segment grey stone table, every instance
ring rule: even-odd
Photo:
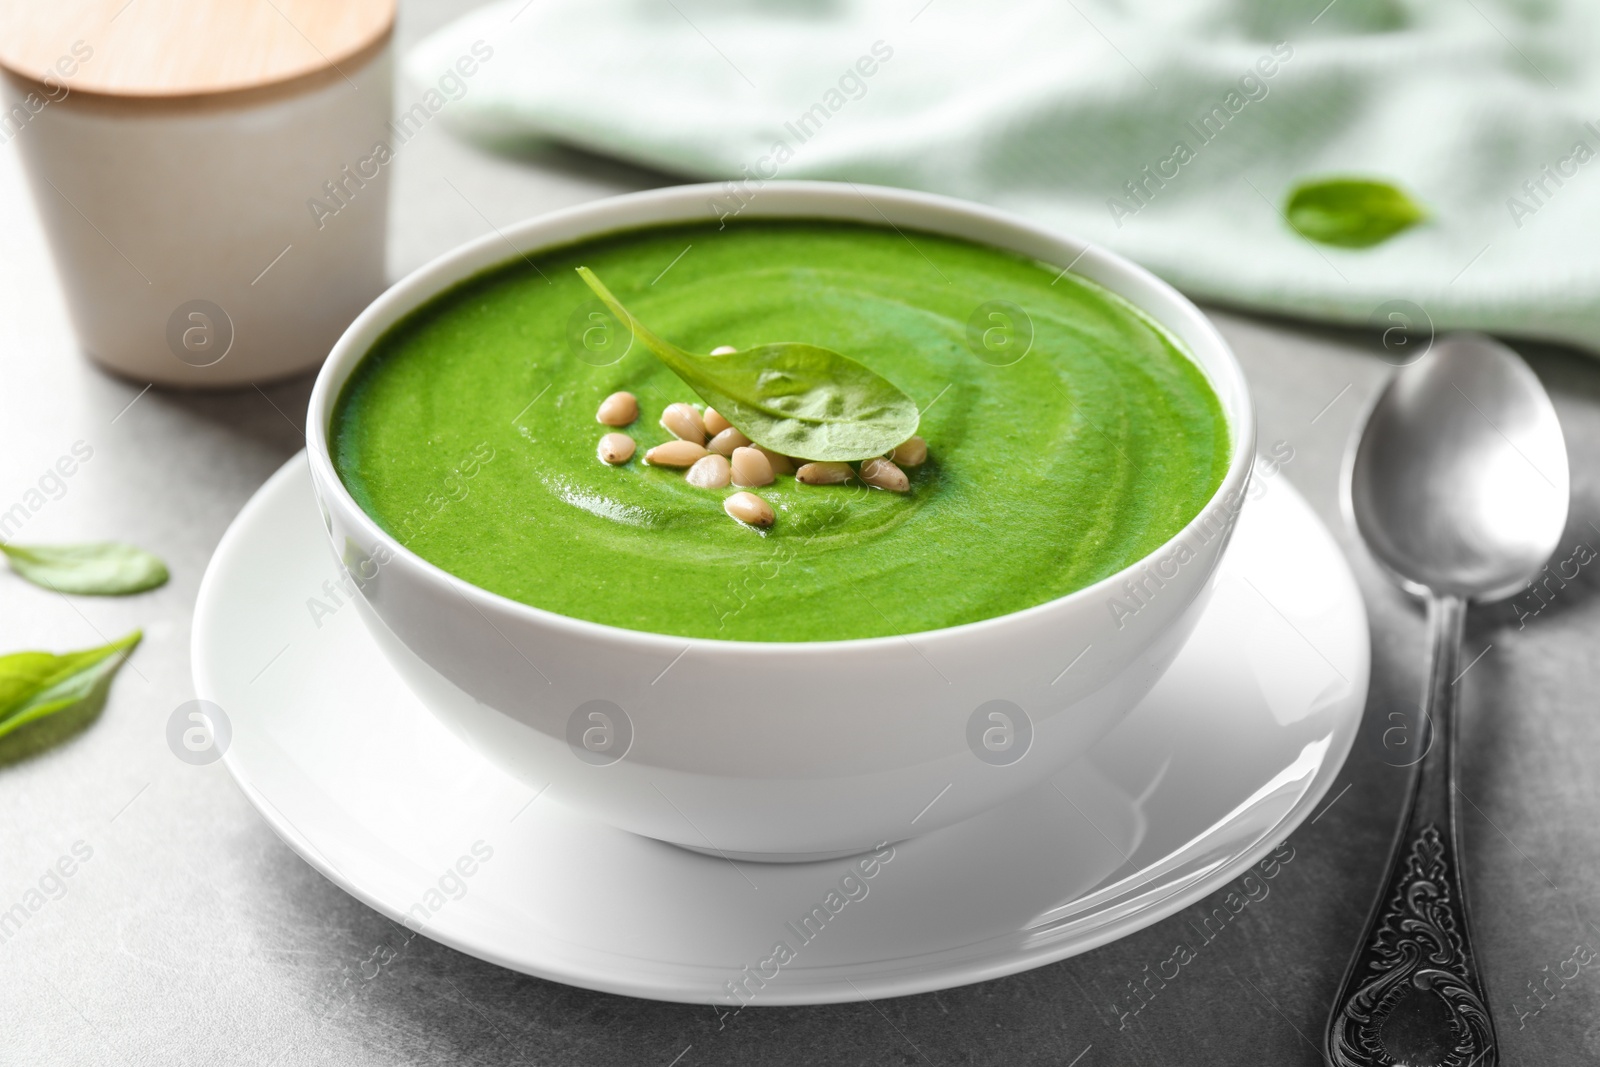
[[[1374,640],[1373,693],[1353,755],[1317,815],[1288,839],[1293,853],[1263,898],[1237,915],[1173,981],[1134,990],[1222,894],[1111,945],[1022,975],[932,994],[868,1004],[751,1010],[720,1024],[711,1010],[593,993],[513,974],[416,937],[358,903],[301,862],[255,814],[220,764],[192,767],[169,752],[163,731],[174,707],[192,697],[188,649],[196,586],[225,526],[263,480],[300,447],[308,380],[213,395],[148,391],[95,370],[77,353],[13,145],[0,147],[0,512],[39,487],[46,500],[25,523],[26,539],[124,538],[159,551],[173,567],[169,586],[136,599],[65,599],[0,575],[0,649],[83,647],[142,625],[147,635],[98,720],[65,743],[0,767],[0,912],[21,900],[62,855],[77,863],[18,931],[0,935],[0,1064],[783,1064],[1316,1064],[1328,1005],[1381,874],[1407,772],[1388,765],[1382,734],[1418,693],[1424,650],[1419,612],[1380,578],[1339,522],[1336,489],[1340,458],[1358,412],[1389,370],[1373,337],[1212,310],[1252,377],[1265,445],[1285,441],[1294,453],[1285,471],[1349,550],[1369,604]],[[1584,567],[1549,598],[1475,612],[1468,637],[1462,802],[1479,941],[1507,1064],[1595,1062],[1600,1048],[1600,786],[1600,654],[1600,567]],[[390,272],[396,276],[489,228],[555,207],[668,179],[555,151],[518,158],[485,154],[428,127],[396,160]],[[1562,554],[1600,543],[1600,367],[1576,352],[1521,346],[1553,394],[1572,452],[1575,502]],[[442,5],[405,5],[402,44],[447,17]],[[46,474],[80,441],[93,451],[69,479]]]

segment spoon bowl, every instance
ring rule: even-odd
[[[1348,483],[1351,518],[1373,555],[1410,591],[1481,601],[1494,601],[1520,590],[1554,552],[1568,513],[1569,473],[1563,435],[1552,404],[1536,376],[1519,357],[1499,343],[1481,335],[1459,334],[1443,339],[1430,353],[1399,371],[1375,403],[1356,451]]]

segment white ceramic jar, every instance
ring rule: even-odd
[[[130,6],[62,0],[9,13],[0,46],[7,113],[0,130],[22,153],[80,345],[97,363],[134,380],[177,386],[226,387],[291,375],[317,366],[352,319],[384,288],[388,167],[372,161],[374,145],[390,139],[392,0],[320,6],[304,0],[258,5],[235,0],[142,0]]]
[[[462,247],[418,270],[382,295],[342,336],[315,384],[308,419],[308,449],[313,481],[335,553],[356,581],[363,618],[398,671],[449,728],[494,762],[560,802],[628,830],[701,851],[760,860],[799,860],[851,853],[948,825],[1017,795],[1080,757],[1147,692],[1174,658],[1199,617],[1244,494],[1254,452],[1254,418],[1243,373],[1219,333],[1188,300],[1144,270],[1112,254],[988,208],[921,193],[820,182],[774,182],[761,189],[741,216],[846,220],[972,239],[1070,269],[1124,297],[1173,334],[1188,349],[1216,391],[1230,425],[1231,463],[1214,497],[1190,525],[1143,560],[1088,588],[1032,608],[975,623],[900,637],[801,643],[738,642],[656,635],[569,618],[512,601],[457,579],[402,547],[361,510],[338,478],[329,453],[329,427],[341,389],[378,337],[402,317],[459,282],[524,254],[634,227],[713,220],[715,186],[687,186],[619,197],[536,218]]]

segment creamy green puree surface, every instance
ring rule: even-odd
[[[895,635],[979,621],[1043,603],[1106,577],[1158,547],[1196,515],[1220,483],[1230,459],[1226,418],[1204,376],[1169,336],[1117,297],[1069,273],[994,249],[930,234],[817,221],[760,221],[627,232],[512,262],[447,291],[390,329],[358,368],[337,407],[331,431],[335,467],[358,503],[405,546],[454,575],[517,601],[576,618],[669,635],[760,641],[810,641]],[[682,472],[644,465],[644,450],[671,437],[657,422],[666,403],[700,399],[637,342],[612,366],[568,341],[575,310],[599,307],[573,268],[590,266],[640,321],[689,351],[798,340],[840,351],[890,379],[917,401],[930,459],[909,473],[911,492],[798,484],[791,475],[756,490],[776,511],[777,523],[763,532],[730,520],[721,503],[737,489],[707,490],[688,485]],[[620,389],[638,395],[642,415],[627,431],[640,445],[633,461],[611,468],[596,457],[600,400]],[[969,345],[969,318],[992,300],[1025,308],[1034,335],[1027,355],[1008,366],[1026,329],[988,335],[1001,353]]]

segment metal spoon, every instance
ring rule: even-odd
[[[1336,1067],[1426,1063],[1494,1067],[1498,1059],[1496,1035],[1470,938],[1455,814],[1455,713],[1463,626],[1468,602],[1497,600],[1522,589],[1553,553],[1568,516],[1569,476],[1564,439],[1552,405],[1538,379],[1515,353],[1485,336],[1468,334],[1446,337],[1428,354],[1397,372],[1373,406],[1349,464],[1346,503],[1349,516],[1373,555],[1405,589],[1426,598],[1432,662],[1424,695],[1424,752],[1383,886],[1330,1018],[1326,1053]]]

